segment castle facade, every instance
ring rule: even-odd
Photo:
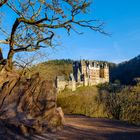
[[[109,67],[107,63],[106,62],[92,61],[87,61],[81,60],[83,61],[75,61],[73,64],[73,73],[70,74],[69,82],[68,80],[67,82],[63,76],[58,76],[56,82],[57,87],[58,91],[65,90],[63,89],[68,88],[72,90],[72,91],[76,90],[77,87],[82,86],[88,86],[97,85],[103,83],[109,82]]]

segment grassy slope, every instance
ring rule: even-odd
[[[94,86],[90,87],[81,87],[77,89],[77,90],[73,92],[69,90],[66,90],[58,94],[58,102],[57,100],[58,106],[61,106],[65,114],[81,114],[93,117],[107,117],[107,115],[104,109],[103,108],[103,104],[99,103],[98,96],[99,95],[97,87]]]

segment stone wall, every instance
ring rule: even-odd
[[[65,80],[64,82],[64,80],[62,81],[58,79],[57,80],[56,84],[57,82],[56,86],[57,84],[57,91],[60,92],[58,91],[63,91],[66,87],[67,85],[68,87],[68,81]]]

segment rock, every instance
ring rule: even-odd
[[[20,124],[20,129],[22,134],[25,136],[29,136],[29,133],[27,127],[26,127],[22,124],[21,126]]]
[[[1,120],[0,123],[0,135],[5,135],[6,134],[6,130],[4,126],[5,126],[3,122]]]
[[[8,123],[20,128],[21,132],[26,136],[28,136],[30,132],[39,133],[41,133],[47,130],[55,131],[59,128],[60,129],[64,123],[64,115],[61,108],[57,108],[56,101],[57,98],[56,89],[54,85],[53,81],[42,81],[42,80],[38,74],[32,75],[30,79],[26,79],[26,77],[13,73],[9,73],[5,76],[5,79],[2,84],[0,92],[0,119],[2,120],[6,120],[7,122]]]
[[[64,126],[65,122],[64,114],[61,107],[58,107],[56,110],[60,116],[61,117],[61,121]]]

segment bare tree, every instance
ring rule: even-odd
[[[6,3],[7,3],[8,0],[0,0],[0,7],[4,5]]]
[[[90,0],[1,0],[0,3],[0,7],[10,8],[15,15],[15,21],[13,21],[13,24],[10,32],[6,31],[6,30],[1,24],[0,27],[0,31],[4,36],[5,34],[5,38],[4,40],[0,40],[0,44],[6,44],[7,47],[9,47],[9,51],[6,59],[7,61],[6,65],[7,67],[12,69],[12,63],[14,54],[21,52],[26,51],[30,52],[35,51],[41,48],[50,47],[54,46],[55,29],[56,30],[61,29],[65,29],[68,34],[70,34],[70,31],[73,30],[75,31],[75,27],[79,26],[88,28],[95,31],[106,34],[103,30],[103,23],[100,23],[98,20],[94,19],[84,20],[86,19],[79,19],[81,14],[86,14],[89,7],[91,3]],[[3,18],[1,18],[1,21],[3,21]]]

